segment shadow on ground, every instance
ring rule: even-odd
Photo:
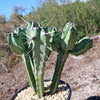
[[[92,96],[87,99],[85,100],[100,100],[100,97],[98,96]]]

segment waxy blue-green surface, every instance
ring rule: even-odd
[[[9,44],[12,49],[16,54],[21,55],[25,65],[25,67],[28,77],[31,87],[34,88],[35,92],[37,93],[39,98],[43,97],[44,89],[43,81],[44,69],[46,61],[47,61],[51,51],[57,51],[57,59],[54,73],[51,86],[50,89],[50,93],[52,94],[56,92],[58,88],[58,86],[63,68],[66,60],[68,56],[70,53],[77,56],[84,53],[92,47],[92,45],[93,41],[90,38],[86,37],[85,37],[78,41],[76,41],[77,39],[77,35],[78,35],[76,27],[74,23],[68,23],[64,26],[63,31],[62,33],[59,32],[56,27],[50,27],[52,28],[44,27],[43,27],[39,24],[35,22],[27,22],[27,27],[23,28],[19,27],[15,29],[13,33],[9,34],[8,39]]]

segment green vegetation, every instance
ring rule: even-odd
[[[44,69],[46,62],[48,59],[51,51],[57,51],[57,59],[56,63],[55,70],[50,88],[50,94],[53,94],[57,91],[60,80],[61,75],[65,62],[67,58],[70,53],[77,56],[84,53],[90,49],[91,47],[92,49],[92,44],[93,42],[91,38],[85,37],[78,41],[77,40],[77,30],[74,23],[70,23],[70,22],[65,25],[62,32],[60,32],[54,27],[49,28],[48,25],[44,27],[38,23],[36,22],[26,22],[26,26],[25,28],[19,27],[14,30],[14,32],[8,35],[8,41],[11,48],[16,54],[21,55],[24,62],[25,67],[28,77],[31,87],[35,89],[33,90],[37,93],[39,98],[42,98],[44,95],[44,86],[43,81]]]
[[[33,19],[39,22],[40,23],[44,21],[45,21],[44,24],[47,25],[52,17],[55,16],[55,17],[52,22],[51,22],[49,26],[57,26],[57,28],[61,31],[62,31],[62,27],[64,26],[66,22],[72,22],[76,23],[78,30],[78,34],[79,32],[78,37],[79,37],[78,39],[87,35],[90,36],[97,35],[100,30],[100,0],[90,0],[87,2],[80,2],[80,0],[76,0],[73,4],[71,1],[72,0],[68,0],[66,1],[68,2],[64,2],[67,0],[59,0],[61,1],[58,5],[57,0],[43,0],[45,1],[41,3],[40,7],[37,8],[37,10],[34,10],[34,7],[31,13],[31,14],[23,17],[27,19],[29,20],[29,19],[33,20]]]

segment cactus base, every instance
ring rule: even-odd
[[[66,98],[65,100],[70,100],[71,94],[71,89],[69,85],[67,85],[69,84],[65,82],[61,80],[60,79],[60,83],[59,87],[61,84],[65,85],[64,86],[64,88],[63,89],[63,85],[61,88],[60,87],[58,93],[57,94],[62,91],[65,91],[65,90],[64,90],[65,87],[66,90],[67,91],[69,92],[65,94],[64,94]],[[29,85],[28,85],[24,87],[17,92],[12,96],[10,100],[17,100],[15,98],[17,97],[18,93],[19,93],[28,88],[29,87],[31,86]],[[48,98],[50,98],[50,96],[47,98],[48,95],[51,95],[49,94],[45,94],[44,99],[46,95],[47,100],[50,100]],[[43,81],[46,82],[44,83],[51,81],[51,79],[47,79]],[[49,86],[46,88],[45,88],[46,90]],[[55,95],[54,93],[55,97],[57,96]],[[44,100],[43,98],[42,100]],[[48,91],[48,93],[49,93],[49,92]],[[64,93],[65,93],[66,92],[64,92]],[[53,95],[53,97],[54,97],[54,96]]]

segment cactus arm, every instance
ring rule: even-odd
[[[43,90],[44,92],[43,86],[42,75],[43,73],[42,72],[43,68],[42,70],[43,64],[43,60],[42,62],[41,60],[44,58],[41,59],[40,53],[42,56],[41,52],[42,53],[40,49],[41,42],[40,39],[40,33],[41,29],[38,33],[37,31],[37,35],[38,35],[34,41],[35,46],[34,47],[34,52],[33,50],[34,54],[34,61],[36,68],[36,77],[35,75],[36,79],[36,82],[37,92],[40,99],[43,95]],[[41,64],[40,66],[40,61],[41,61],[41,63]]]
[[[22,58],[24,62],[25,67],[29,80],[31,86],[35,88],[34,89],[36,92],[36,87],[35,78],[33,73],[33,69],[32,70],[31,65],[33,68],[32,64],[32,62],[30,58],[31,58],[31,56],[29,53],[27,56],[27,52],[28,52],[32,49],[31,44],[31,42],[28,42],[28,43],[24,45],[23,43],[27,40],[26,34],[27,34],[24,29],[23,29],[19,27],[20,28],[16,28],[14,31],[14,33],[8,35],[8,41],[11,48],[16,54],[22,55]]]
[[[49,39],[50,46],[53,51],[55,51],[59,52],[60,47],[61,49],[61,44],[60,39],[61,41],[60,36],[60,34],[56,28],[57,27],[51,27],[53,28],[49,28],[50,41]]]
[[[21,55],[23,54],[22,49],[18,46],[13,38],[12,34],[13,35],[12,33],[8,35],[8,42],[11,48],[16,54]]]
[[[31,40],[33,36],[34,38],[31,42],[34,47],[33,52],[32,50],[33,54],[31,58],[33,66],[34,64],[33,68],[34,66],[33,70],[34,68],[34,73],[36,81],[36,90],[39,98],[43,97],[44,90],[43,77],[44,73],[45,61],[48,59],[45,57],[50,55],[50,52],[47,48],[47,47],[49,44],[49,36],[45,36],[46,32],[47,34],[48,32],[47,26],[46,28],[39,27],[41,26],[35,23],[31,22],[30,22],[27,27],[26,32],[29,37],[32,37],[30,38]]]
[[[41,28],[37,29],[36,33],[37,35],[34,40],[33,43],[34,41],[34,51],[33,49],[34,57],[34,63],[36,67],[35,66],[36,70],[36,83],[37,91],[39,98],[43,97],[44,90],[44,86],[43,81],[44,70],[46,59],[46,55],[50,55],[48,54],[49,52],[48,48],[47,50],[47,46],[49,42],[49,40],[47,36],[45,36],[45,35],[47,31],[47,29],[45,28]]]
[[[34,44],[34,52],[33,50],[34,58],[34,62],[36,73],[35,78],[36,76],[36,82],[37,92],[40,99],[43,95],[43,87],[42,74],[43,74],[42,71],[43,63],[41,63],[41,66],[40,64],[40,60],[42,62],[41,59],[42,61],[40,54],[41,54],[40,47],[41,42],[40,39],[40,33],[41,29],[40,29],[35,32],[37,35],[35,38],[34,42],[33,40]]]
[[[87,37],[85,37],[83,38],[76,43],[73,49],[70,53],[76,56],[80,56],[79,55],[84,53],[90,49],[91,47],[92,49],[93,41],[93,40]]]
[[[52,81],[53,79],[50,89],[50,93],[53,94],[57,91],[60,79],[63,68],[65,62],[67,57],[68,57],[69,53],[67,52],[66,54],[62,52],[63,53],[60,52],[59,54],[58,52],[57,59],[55,70],[54,75]]]
[[[61,37],[61,48],[65,51],[67,47],[67,50],[72,50],[76,41],[77,37],[77,32],[75,26],[75,24],[68,22],[70,23],[67,23],[64,27]]]
[[[67,23],[64,28],[61,36],[61,45],[60,52],[58,52],[57,60],[54,74],[52,82],[50,89],[50,93],[52,94],[56,92],[57,90],[61,75],[64,65],[65,62],[67,57],[68,57],[70,49],[71,50],[72,50],[75,44],[77,36],[77,34],[75,26],[73,23]]]
[[[22,57],[24,64],[25,68],[29,81],[31,87],[34,88],[34,89],[36,93],[36,82],[34,74],[32,71],[32,67],[30,66],[34,66],[30,63],[32,63],[29,55],[26,55],[26,57],[23,53]]]

